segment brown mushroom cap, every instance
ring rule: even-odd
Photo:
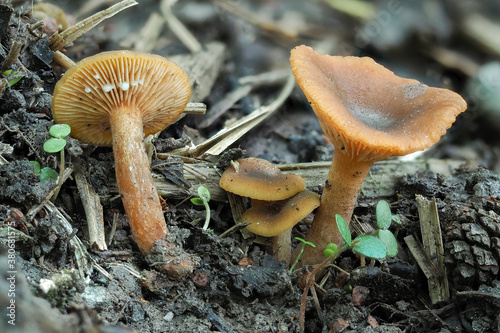
[[[238,171],[232,164],[225,170],[219,182],[220,187],[229,192],[242,196],[260,200],[283,200],[291,197],[305,189],[305,181],[301,176],[293,174],[283,173],[273,164],[265,160],[257,158],[247,158],[238,160]]]
[[[142,112],[143,126],[145,136],[159,132],[173,122],[183,111],[190,97],[191,91],[189,80],[186,74],[175,64],[160,56],[131,51],[109,51],[86,58],[67,71],[55,88],[52,109],[55,122],[69,124],[72,129],[71,135],[81,141],[95,145],[108,146],[112,145],[111,127],[109,121],[109,112],[121,112],[123,107],[136,109]]]
[[[404,155],[430,147],[440,139],[455,120],[458,115],[466,109],[466,102],[457,94],[446,89],[432,88],[411,79],[400,78],[390,71],[370,58],[347,57],[323,55],[318,54],[311,48],[303,45],[292,49],[290,60],[296,80],[304,92],[318,118],[324,132],[337,149],[359,160],[377,160],[400,155]]]
[[[242,221],[252,223],[246,227],[250,231],[258,235],[269,237],[276,236],[287,230],[292,228],[296,224],[303,219],[320,205],[320,198],[318,194],[306,190],[286,200],[267,206],[260,206],[249,208],[242,216]]]

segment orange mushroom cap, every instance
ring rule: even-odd
[[[174,121],[183,111],[191,95],[191,89],[188,77],[182,69],[172,62],[160,56],[145,53],[130,51],[112,51],[101,53],[84,59],[68,70],[55,87],[52,111],[55,122],[69,124],[72,129],[71,135],[79,140],[90,144],[102,146],[112,146],[111,127],[109,121],[109,112],[118,112],[124,107],[130,107],[142,113],[143,125],[145,136],[161,131]]]
[[[276,236],[291,228],[303,219],[320,205],[320,196],[313,192],[306,190],[288,199],[268,206],[260,205],[256,207],[249,208],[242,216],[242,221],[252,223],[246,227],[250,231],[258,235],[269,237]]]
[[[241,196],[248,197],[259,200],[283,200],[291,197],[305,189],[305,181],[301,176],[293,174],[281,173],[280,169],[270,162],[266,160],[257,158],[247,158],[238,160],[238,171],[232,164],[225,170],[219,182],[220,187],[227,191]]]
[[[467,108],[466,102],[457,94],[449,90],[429,87],[415,80],[398,77],[391,71],[367,57],[362,58],[320,55],[309,47],[303,45],[293,48],[290,59],[293,75],[304,92],[318,118],[324,132],[334,146],[353,158],[360,160],[379,160],[394,156],[404,155],[427,148],[435,144],[452,124],[457,116]]]

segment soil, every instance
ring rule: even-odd
[[[216,40],[224,46],[223,56],[195,60],[200,76],[194,88],[198,101],[209,105],[206,116],[189,115],[162,132],[154,142],[158,155],[204,141],[229,124],[276,99],[285,80],[273,80],[253,88],[230,103],[228,95],[242,86],[240,78],[276,70],[289,70],[289,52],[295,45],[308,44],[331,54],[368,55],[403,76],[412,77],[430,85],[446,87],[458,92],[469,102],[469,110],[461,116],[440,143],[417,158],[460,161],[461,167],[440,174],[429,170],[406,174],[396,179],[392,196],[360,196],[354,214],[358,224],[375,225],[374,206],[380,198],[388,201],[401,222],[396,233],[399,246],[399,256],[362,267],[358,257],[347,251],[319,276],[315,287],[319,308],[310,292],[306,302],[305,332],[500,332],[500,186],[496,119],[467,88],[472,73],[435,54],[439,48],[451,50],[479,66],[500,56],[462,29],[467,18],[476,15],[489,19],[500,13],[500,7],[493,2],[463,1],[458,5],[450,1],[398,1],[378,1],[369,4],[377,15],[360,19],[361,7],[354,14],[332,8],[327,2],[283,1],[217,1],[205,2],[186,0],[172,6],[173,13],[205,47]],[[165,204],[165,215],[169,229],[186,252],[200,258],[194,272],[179,280],[170,280],[150,266],[134,244],[115,184],[112,148],[88,146],[68,136],[65,161],[70,172],[53,204],[49,200],[57,184],[55,180],[40,180],[32,161],[59,171],[59,154],[47,154],[43,148],[52,124],[51,93],[63,70],[51,61],[54,54],[48,46],[47,31],[40,28],[30,30],[38,19],[33,16],[30,2],[7,1],[0,4],[0,58],[3,67],[14,40],[22,43],[20,53],[7,69],[14,70],[5,79],[22,78],[2,91],[0,99],[0,269],[1,332],[299,332],[303,268],[290,273],[287,265],[270,254],[267,239],[244,237],[238,228],[221,237],[235,222],[226,197],[212,199],[210,230],[200,228],[205,216],[204,206],[194,206],[189,200],[193,183],[184,178],[182,169],[189,159],[173,159],[158,172],[179,186]],[[205,158],[221,172],[230,160],[243,156],[262,157],[274,163],[301,163],[331,160],[333,149],[323,138],[321,128],[298,85],[277,112],[225,150],[225,154]],[[427,278],[411,254],[404,240],[409,235],[422,239],[415,195],[436,200],[445,250],[444,258],[451,296],[447,301],[431,304]],[[144,1],[105,21],[69,45],[63,51],[76,61],[101,51],[137,47],[143,39],[137,37],[152,13],[161,13],[159,1]],[[86,216],[74,174],[84,174],[102,202],[108,249],[102,252],[90,243]],[[150,52],[168,57],[181,54],[180,63],[187,62],[189,51],[175,34],[164,25]],[[106,6],[83,1],[58,1],[70,22],[79,21]],[[209,124],[200,125],[222,99],[230,105]],[[308,227],[306,222],[294,228],[293,236],[304,237]],[[432,6],[434,15],[425,15],[425,6]],[[370,28],[380,30],[365,40]],[[321,191],[317,184],[307,184],[312,190]]]

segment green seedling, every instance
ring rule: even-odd
[[[47,167],[41,168],[40,163],[36,161],[30,161],[31,164],[35,166],[35,175],[39,176],[40,181],[44,181],[48,179],[58,180],[59,175],[56,171],[49,167]]]
[[[7,83],[8,87],[10,87],[12,86],[21,80],[25,75],[23,74],[13,78],[9,79]],[[11,75],[14,76],[16,76],[20,71],[18,70],[14,72],[12,72],[12,69],[10,69],[3,72],[3,76],[7,77]]]
[[[392,221],[398,221],[399,223],[399,218],[395,219],[395,216],[392,215],[389,204],[384,200],[382,200],[377,203],[376,210],[376,217],[378,230],[376,231],[376,235],[386,246],[386,257],[395,257],[398,252],[397,241],[393,233],[389,230],[388,230],[391,225]]]
[[[66,138],[71,132],[71,127],[67,124],[56,124],[51,126],[49,130],[49,134],[53,137],[50,138],[44,143],[43,148],[47,153],[60,153],[60,161],[59,176],[58,185],[51,200],[54,201],[56,200],[58,193],[62,185],[63,175],[65,166],[65,162],[64,149],[67,143]]]
[[[210,208],[208,202],[209,202],[211,198],[209,190],[203,185],[200,185],[197,190],[198,194],[199,197],[191,198],[191,202],[196,205],[204,205],[205,207],[206,213],[206,217],[205,222],[203,228],[203,230],[207,230],[209,225],[211,215],[210,210]]]
[[[306,244],[315,248],[316,246],[314,243],[307,241],[299,237],[296,237],[294,238],[302,243],[301,246],[300,250],[294,262],[291,267],[289,272],[292,273],[293,271],[293,270],[299,261],[301,256],[304,251]]]
[[[383,259],[387,257],[392,257],[396,256],[398,251],[396,238],[392,232],[388,230],[394,218],[391,212],[389,204],[386,201],[382,200],[377,203],[376,210],[377,230],[371,235],[361,235],[352,240],[349,228],[344,218],[338,214],[335,215],[336,223],[344,242],[347,247],[345,249],[349,248],[354,252],[362,256],[362,258],[367,257],[373,259]],[[328,244],[323,253],[326,258],[338,251],[333,243]]]
[[[323,256],[326,258],[330,257],[332,255],[338,251],[338,247],[337,245],[333,243],[329,243],[325,248],[325,249],[323,252]]]

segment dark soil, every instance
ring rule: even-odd
[[[289,70],[289,50],[299,44],[312,45],[330,54],[370,56],[400,75],[457,91],[468,101],[469,107],[439,144],[419,157],[463,161],[463,166],[445,175],[429,171],[401,176],[391,197],[360,197],[354,213],[356,222],[374,225],[374,206],[379,199],[385,199],[402,222],[397,232],[399,251],[398,257],[362,267],[359,258],[346,251],[335,263],[342,269],[329,266],[317,280],[316,290],[320,311],[310,294],[306,303],[305,332],[500,332],[500,186],[497,118],[468,87],[472,73],[433,53],[439,48],[450,50],[478,66],[499,58],[499,54],[464,31],[465,20],[475,14],[491,20],[500,17],[500,8],[496,2],[408,1],[373,1],[375,15],[365,19],[334,9],[325,2],[287,1],[183,1],[173,5],[173,11],[204,47],[215,40],[224,44],[225,52],[213,84],[205,76],[201,80],[207,93],[193,86],[209,110],[241,85],[239,78],[275,70]],[[201,259],[194,272],[181,280],[171,280],[149,266],[134,244],[115,185],[112,148],[90,146],[68,137],[66,166],[85,175],[103,204],[106,235],[114,235],[107,251],[99,251],[89,241],[86,217],[73,174],[65,181],[53,206],[48,200],[57,184],[54,180],[40,181],[31,160],[58,171],[60,155],[46,153],[42,148],[52,124],[51,93],[62,72],[52,61],[53,53],[49,48],[45,29],[29,30],[38,19],[33,16],[30,2],[7,1],[0,4],[0,60],[3,67],[14,40],[23,45],[16,60],[1,70],[13,69],[7,80],[22,76],[18,82],[3,89],[0,99],[0,279],[1,332],[298,332],[304,269],[289,273],[289,268],[269,254],[266,239],[244,238],[238,229],[219,237],[235,223],[226,198],[211,201],[211,231],[200,227],[206,211],[190,202],[186,190],[193,185],[182,177],[183,160],[171,160],[163,170],[152,168],[179,185],[177,199],[166,202],[165,215],[170,231],[185,250]],[[323,139],[321,128],[298,86],[277,112],[234,144],[229,154],[208,159],[221,167],[242,156],[261,157],[275,163],[296,163],[331,160],[333,148]],[[451,295],[450,300],[436,304],[430,303],[427,280],[402,240],[409,235],[422,239],[415,198],[417,194],[437,201],[445,249],[445,259]],[[161,133],[154,144],[160,154],[204,141],[226,125],[275,100],[284,80],[252,89],[209,125],[198,126],[204,116],[190,115]],[[133,48],[137,35],[152,13],[161,13],[159,1],[144,1],[105,21],[63,50],[76,61],[102,50]],[[190,53],[171,30],[164,26],[151,52],[167,56]],[[71,22],[88,17],[84,1],[58,1]],[[243,19],[230,11],[247,11],[272,26],[252,22],[247,12]],[[293,236],[304,236],[308,226],[304,223],[294,229]],[[79,253],[90,259],[84,268]],[[380,29],[365,41],[369,29]],[[492,81],[491,92],[499,89],[497,81]],[[91,9],[92,13],[105,8],[103,4]],[[80,239],[83,252],[75,250]],[[318,189],[317,184],[308,184],[309,188]]]

